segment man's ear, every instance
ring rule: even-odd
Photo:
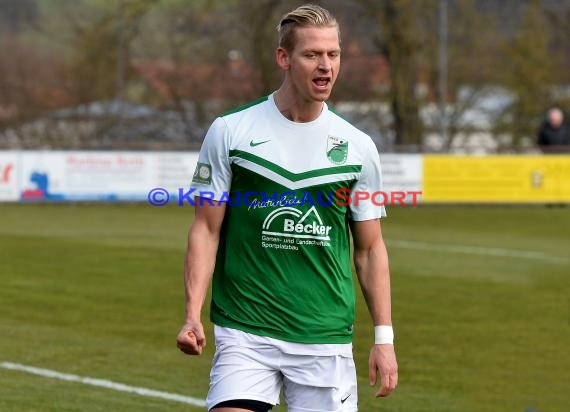
[[[290,55],[284,48],[280,47],[276,49],[276,61],[279,67],[284,70],[288,70],[290,67]]]

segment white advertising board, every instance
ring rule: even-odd
[[[421,196],[416,193],[422,191],[423,161],[422,155],[418,154],[380,154],[384,191],[387,193],[391,193],[393,198],[395,193],[405,193],[404,202],[409,205],[416,203],[413,199],[416,199],[417,203],[421,203]]]
[[[156,188],[164,188],[173,199],[178,197],[179,189],[187,190],[197,163],[198,153],[190,152],[122,152],[40,151],[21,151],[21,187],[19,195],[22,200],[75,201],[146,201],[150,191]]]
[[[117,200],[143,200],[145,192],[153,185],[156,155],[152,153],[140,152],[100,152],[54,151],[45,152],[35,151],[22,152],[21,165],[21,200],[42,200],[59,201],[74,200],[89,201],[104,200],[110,201]]]
[[[198,159],[198,152],[128,152],[92,151],[2,151],[0,155],[0,201],[147,201],[152,190],[160,187],[169,194],[170,199],[178,199],[180,190],[184,193],[188,190]],[[416,194],[422,190],[423,163],[421,155],[407,155],[390,154],[381,156],[384,190],[390,196],[395,193],[408,204],[421,201],[421,195]]]
[[[19,170],[19,152],[13,151],[14,152],[8,151],[4,152],[0,152],[0,202],[4,202],[19,201],[19,196],[18,174]]]

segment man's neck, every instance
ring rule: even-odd
[[[313,121],[321,114],[324,107],[324,102],[312,101],[304,101],[293,93],[293,91],[284,84],[274,94],[274,100],[277,107],[283,116],[294,122],[304,123]]]

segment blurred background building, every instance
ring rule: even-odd
[[[273,91],[280,85],[281,75],[273,62],[276,43],[275,24],[283,13],[299,5],[297,0],[264,0],[2,0],[0,10],[0,149],[122,149],[191,150],[198,148],[210,123],[219,113]],[[562,0],[325,0],[316,2],[330,9],[341,20],[343,52],[341,73],[331,102],[338,112],[372,136],[381,152],[489,153],[538,153],[537,133],[547,110],[555,105],[567,113],[570,108],[570,1]]]

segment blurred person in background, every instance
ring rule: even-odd
[[[567,151],[568,147],[565,148],[561,147],[570,145],[570,127],[565,123],[564,115],[561,109],[555,107],[548,110],[546,117],[539,130],[538,135],[538,144],[544,152]]]

